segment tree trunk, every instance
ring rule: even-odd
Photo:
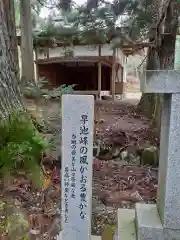
[[[161,108],[160,109],[161,103],[160,105],[161,100],[161,96],[160,94],[148,93],[143,93],[141,99],[139,103],[138,108],[144,115],[152,119],[152,123],[156,125],[158,129],[160,128],[160,124]],[[147,70],[153,71],[151,72],[147,72],[145,77],[147,79],[151,77],[154,69],[154,71],[160,69],[160,60],[156,48],[152,48],[148,50],[147,62],[146,69]],[[150,41],[152,40],[151,38]]]
[[[138,108],[142,113],[143,111],[144,115],[150,118],[154,117],[155,114],[154,113],[156,110],[156,102],[157,98],[155,94],[151,93],[145,94],[147,93],[143,93],[141,97],[140,101],[138,105]],[[160,66],[159,59],[157,51],[155,47],[153,48],[149,47],[147,55],[146,70],[156,70],[160,68]],[[157,13],[157,11],[158,10],[161,3],[161,1],[154,0],[156,1],[152,1],[153,5],[155,6],[155,10],[154,15],[156,15],[156,17],[155,21],[158,21],[158,18],[160,14],[159,9]],[[157,37],[157,32],[153,32],[155,31],[151,29],[149,31],[149,42],[155,42],[155,40]],[[145,76],[146,80],[151,76],[152,72],[148,72]]]
[[[160,69],[167,69],[171,70],[174,69],[175,48],[176,41],[176,37],[178,26],[178,19],[180,11],[179,10],[179,5],[177,2],[177,0],[171,0],[169,5],[167,9],[166,17],[164,23],[164,32],[162,38],[161,44],[159,48],[158,49],[158,53],[160,61]]]
[[[22,65],[21,63],[22,69],[22,84],[26,84],[25,85],[29,82],[35,82],[34,69],[34,63],[33,44],[32,26],[31,11],[31,5],[30,0],[20,0],[20,16],[21,36],[21,59]]]
[[[164,30],[162,33],[162,24],[157,31],[158,35],[154,36],[154,39],[150,39],[150,41],[154,40],[158,37],[161,41],[161,43],[155,48],[151,48],[148,53],[147,70],[156,70],[160,69],[162,70],[166,69],[169,70],[174,69],[175,46],[177,30],[178,26],[179,7],[176,0],[171,0],[167,8],[167,9],[165,17],[163,24]],[[154,118],[155,122],[159,129],[160,123],[161,109],[163,98],[162,99],[162,94],[143,94],[140,101],[139,106],[140,110],[144,112],[146,114],[148,111],[148,116]]]
[[[18,78],[19,74],[18,67],[18,61],[16,36],[15,27],[15,21],[14,6],[13,1],[9,0],[1,0],[0,3],[0,70],[0,119],[4,118],[8,116],[15,110],[23,108],[23,105],[19,87],[18,84]]]
[[[7,24],[7,30],[9,34],[10,39],[11,39],[10,43],[10,47],[11,51],[9,53],[11,56],[11,60],[12,68],[14,69],[18,79],[19,79],[19,65],[16,63],[19,61],[18,56],[17,40],[16,33],[15,16],[15,10],[14,1],[8,0],[3,0],[5,8],[4,6],[4,8],[6,24]]]

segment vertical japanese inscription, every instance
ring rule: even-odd
[[[65,216],[65,223],[68,223],[68,212],[69,206],[67,205],[69,205],[68,201],[69,187],[69,170],[68,166],[65,167],[64,182],[64,193],[65,209],[65,214],[64,212]]]
[[[79,142],[80,146],[80,203],[79,207],[80,211],[80,215],[81,219],[85,219],[86,218],[87,208],[87,179],[88,163],[87,159],[88,147],[87,149],[88,141],[88,137],[87,137],[89,133],[88,124],[88,115],[81,115],[80,123],[81,121],[80,128],[80,138]]]
[[[76,153],[77,149],[76,151],[77,146],[75,145],[77,144],[76,135],[74,134],[72,134],[71,145],[71,156],[72,160],[71,173],[71,198],[75,199],[76,195],[75,196],[76,180]]]

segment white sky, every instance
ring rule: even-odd
[[[51,10],[46,7],[43,7],[40,14],[40,17],[45,18],[49,15],[50,11]],[[87,1],[85,0],[76,0],[74,1],[77,5],[81,5],[85,3]],[[54,10],[56,9],[51,9]]]
[[[46,7],[43,7],[40,14],[40,17],[44,18],[48,17],[49,14],[51,10],[50,9]],[[76,0],[72,1],[74,2],[78,5],[82,5],[88,1],[86,0]],[[55,7],[54,9],[51,9],[55,12],[57,12],[56,8]],[[108,0],[108,2],[112,2],[114,0]]]

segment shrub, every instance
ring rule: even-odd
[[[48,90],[46,87],[49,85],[47,79],[43,78],[39,80],[38,83],[34,84],[35,83],[30,83],[29,85],[24,88],[23,93],[25,97],[29,98],[38,99],[42,97],[46,99],[49,99],[54,98],[59,99],[63,94],[67,94],[72,93],[75,86],[75,84],[66,86],[67,85],[62,85],[58,87],[53,89],[54,90]]]
[[[9,119],[5,121],[1,121],[0,126],[0,170],[3,174],[10,173],[18,169],[21,169],[32,172],[37,173],[37,169],[41,160],[42,154],[51,147],[51,144],[46,140],[43,137],[37,130],[33,124],[30,117],[25,113],[19,112],[13,114]]]

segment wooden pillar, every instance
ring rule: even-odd
[[[35,82],[37,83],[39,79],[39,71],[38,58],[38,49],[36,46],[34,50],[35,54]]]
[[[101,93],[102,79],[102,63],[100,62],[98,62],[98,99],[101,99]]]
[[[98,56],[99,56],[103,55],[101,54],[102,50],[101,45],[98,45]]]
[[[124,93],[124,67],[121,67],[121,84],[122,92],[122,96]]]
[[[46,49],[47,58],[49,58],[49,48]]]
[[[111,88],[112,100],[115,100],[115,70],[116,72],[115,66],[116,68],[115,54],[116,50],[113,50],[113,57],[112,68],[111,83]]]

